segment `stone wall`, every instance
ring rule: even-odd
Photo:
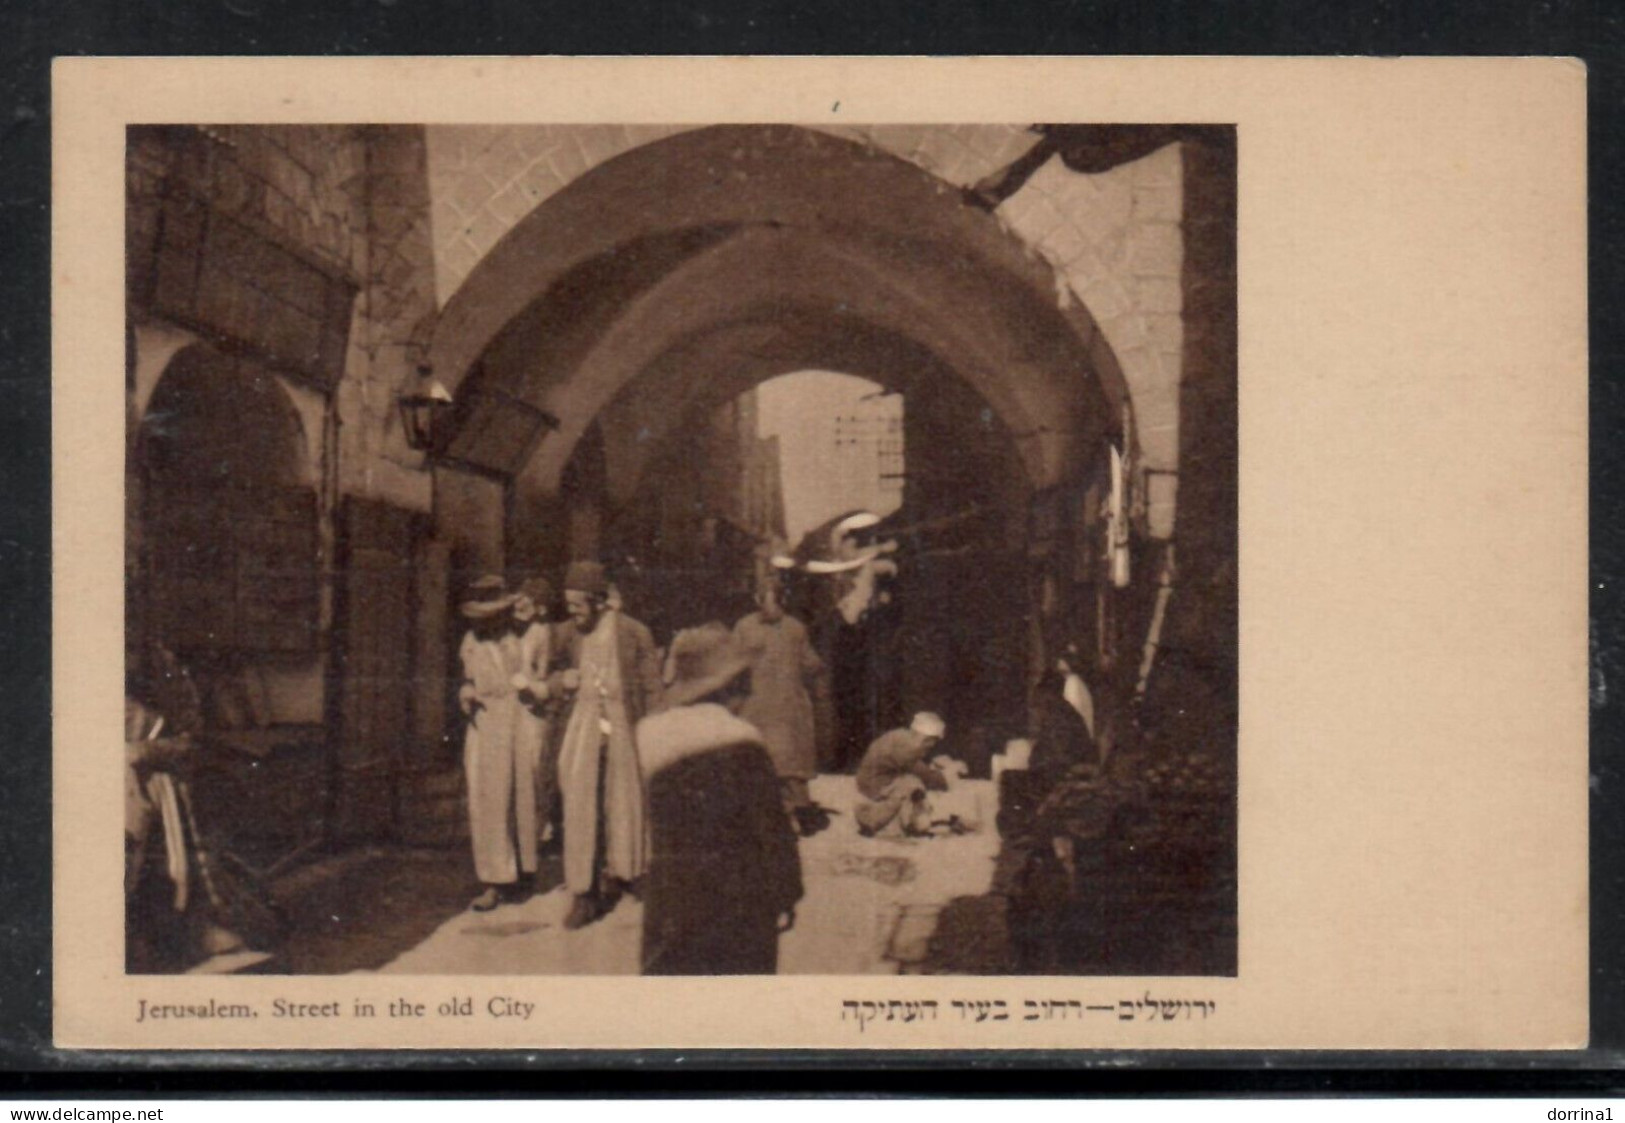
[[[530,210],[594,167],[633,148],[685,131],[682,126],[612,125],[428,126],[429,161],[438,284],[443,304],[496,242]],[[1022,126],[975,125],[971,126],[841,126],[819,129],[896,154],[956,185],[969,185],[1024,152],[1035,137]]]
[[[130,231],[132,245],[156,224],[156,199],[166,176],[183,183],[226,213],[279,233],[324,265],[339,273],[358,277],[365,272],[366,249],[363,170],[366,157],[358,129],[348,126],[212,126],[131,128],[127,146]]]
[[[151,245],[164,182],[182,186],[221,212],[278,239],[326,272],[348,279],[360,289],[353,310],[343,374],[329,402],[290,390],[312,431],[316,414],[333,407],[340,435],[334,466],[338,492],[374,498],[426,512],[433,494],[422,456],[407,449],[394,403],[402,384],[413,372],[407,349],[417,323],[435,310],[433,251],[429,236],[426,154],[422,129],[412,127],[292,126],[131,129],[129,148],[129,242],[133,260]],[[150,386],[138,386],[137,401],[143,403]],[[142,370],[154,377],[162,371],[145,362]]]
[[[436,307],[425,142],[421,127],[286,126],[140,127],[129,132],[127,151],[127,242],[131,279],[132,363],[127,389],[132,440],[155,386],[173,357],[200,339],[231,352],[244,343],[206,327],[176,325],[145,303],[144,271],[150,270],[166,194],[183,192],[356,290],[341,371],[330,388],[286,370],[276,371],[278,385],[299,414],[309,449],[308,476],[317,494],[321,572],[332,574],[337,560],[337,516],[345,495],[375,499],[410,511],[427,512],[433,507],[434,484],[422,455],[407,448],[395,401],[406,381],[414,376],[413,334]],[[277,721],[321,722],[326,708],[324,652],[335,624],[332,581],[323,580],[320,650],[301,666],[275,666],[267,674],[276,679]],[[500,550],[501,501],[477,490],[472,502],[494,507],[448,521],[484,529]],[[138,480],[132,479],[131,513],[139,512]],[[140,533],[139,518],[129,519],[132,547]],[[250,275],[263,267],[247,259],[240,266]]]
[[[429,207],[425,140],[421,128],[370,127],[360,130],[364,157],[361,173],[365,252],[363,278],[351,340],[351,358],[336,396],[340,427],[340,490],[425,512],[432,506],[432,481],[422,454],[408,448],[396,403],[399,394],[415,380],[418,358],[413,347],[414,334],[435,309],[435,283],[428,217]]]
[[[1185,182],[1192,217],[1186,222],[1181,286],[1188,317],[1184,336],[1179,479],[1183,480],[1175,581],[1157,664],[1145,705],[1171,743],[1228,749],[1236,743],[1238,678],[1238,383],[1236,199],[1236,152],[1234,130],[1215,127],[1205,140],[1184,145]]]
[[[437,284],[442,306],[495,243],[532,209],[566,185],[603,162],[630,149],[683,130],[674,127],[605,125],[601,126],[434,126],[427,127],[428,161]]]
[[[1046,257],[1065,282],[1060,299],[1081,299],[1109,341],[1128,380],[1135,412],[1135,432],[1145,468],[1175,470],[1178,458],[1179,388],[1182,373],[1183,301],[1181,288],[1183,195],[1181,145],[1170,145],[1141,159],[1100,174],[1083,175],[1068,170],[1059,158],[1052,158],[997,212],[1014,233]],[[1165,537],[1172,529],[1172,509],[1153,512],[1153,526]]]
[[[454,584],[459,588],[483,575],[503,573],[505,568],[505,515],[506,493],[503,484],[491,478],[442,466],[435,469],[435,533],[451,551],[449,559]]]

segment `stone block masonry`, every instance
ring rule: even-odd
[[[1123,369],[1141,426],[1139,435],[1145,467],[1173,470],[1179,458],[1178,410],[1183,348],[1182,291],[1184,188],[1180,146],[1172,146],[1101,175],[1076,175],[1054,158],[997,212],[1014,234],[1052,264],[1063,286],[1057,300],[1080,299],[1094,316]],[[442,306],[495,243],[533,208],[605,160],[682,130],[664,126],[429,126],[427,135],[435,272]],[[895,155],[939,176],[947,187],[967,187],[1019,157],[1037,136],[1023,125],[901,126],[869,125],[819,129]]]

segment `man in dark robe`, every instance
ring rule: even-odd
[[[1030,709],[1030,735],[1033,745],[1028,772],[1037,795],[1047,794],[1076,764],[1099,765],[1100,757],[1096,744],[1084,719],[1065,696],[1067,681],[1062,671],[1052,669],[1044,674],[1034,689]]]
[[[678,634],[669,659],[673,680],[665,692],[669,708],[639,722],[636,739],[649,794],[650,851],[642,950],[644,975],[736,975],[776,973],[779,934],[791,927],[803,887],[797,841],[781,801],[778,778],[758,730],[736,715],[749,696],[750,659],[722,624],[712,624]]]
[[[851,771],[875,736],[898,720],[900,684],[895,648],[898,615],[894,584],[899,565],[891,556],[898,550],[895,541],[874,542],[875,529],[883,520],[871,511],[856,511],[809,535],[802,549],[816,547],[820,538],[827,539],[828,557],[810,559],[804,564],[808,574],[826,579],[816,617],[817,644],[829,669],[833,727],[827,754],[833,771]]]

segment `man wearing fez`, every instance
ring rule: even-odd
[[[634,741],[634,726],[643,716],[660,708],[662,689],[659,659],[651,634],[643,624],[607,605],[609,587],[601,564],[579,560],[568,567],[564,585],[570,624],[557,639],[569,656],[568,668],[555,676],[556,688],[572,700],[559,754],[558,777],[563,807],[565,883],[575,898],[564,927],[577,929],[609,913],[624,890],[631,888],[646,868],[645,794]]]
[[[512,608],[517,599],[500,576],[485,576],[474,582],[459,609],[469,625],[459,650],[463,677],[457,698],[466,722],[464,761],[469,805],[470,838],[476,874],[484,887],[471,906],[478,911],[489,911],[505,900],[519,897],[521,876],[533,880],[537,867],[534,770],[518,743],[522,704],[520,697],[522,673],[521,644],[512,629]]]
[[[651,851],[643,934],[642,973],[653,975],[735,975],[776,973],[779,935],[791,926],[803,886],[797,842],[782,805],[778,778],[759,729],[736,716],[750,695],[751,657],[723,624],[715,623],[679,633],[672,643],[667,709],[643,719],[637,727],[638,750],[648,780]]]

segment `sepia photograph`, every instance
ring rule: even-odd
[[[833,975],[1235,976],[1238,939],[1238,559],[1237,128],[1224,124],[210,124],[130,125],[125,132],[125,971],[131,975]]]
[[[1024,58],[68,58],[52,67],[52,1040],[59,1050],[524,1050],[549,1064],[573,1050],[914,1052],[935,1064],[982,1051],[1576,1049],[1588,1031],[1586,71],[1565,59]]]

